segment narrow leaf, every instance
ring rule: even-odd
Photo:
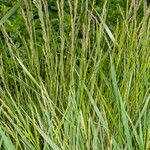
[[[0,126],[0,134],[4,142],[5,149],[8,150],[15,150],[15,147],[11,141],[9,137],[6,136],[4,132],[1,128]]]
[[[10,17],[16,12],[18,8],[22,6],[24,1],[23,0],[19,0],[10,10],[6,13],[0,21],[0,26],[8,20],[9,18]]]

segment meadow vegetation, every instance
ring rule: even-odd
[[[51,149],[58,150],[108,150],[118,150],[122,149],[129,150],[145,150],[150,148],[150,107],[149,103],[150,99],[149,73],[150,51],[150,8],[145,0],[104,0],[100,1],[92,0],[24,0],[11,0],[13,1],[0,0],[0,149],[9,150],[47,150]]]

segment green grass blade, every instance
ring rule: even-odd
[[[105,125],[106,128],[106,123],[104,118],[96,104],[91,94],[87,88],[85,84],[84,86],[85,90],[87,93],[90,101],[94,108],[94,110],[99,118],[100,118],[102,124]]]
[[[133,149],[132,144],[131,135],[129,129],[128,120],[126,114],[126,112],[124,104],[122,100],[122,96],[121,95],[118,87],[117,84],[116,74],[115,67],[113,63],[112,57],[110,54],[110,64],[111,70],[112,82],[114,89],[115,95],[118,100],[120,104],[120,110],[118,111],[121,111],[122,121],[124,128],[127,141],[127,145],[128,149],[132,150]]]
[[[140,113],[138,120],[136,122],[135,127],[137,128],[141,119],[145,112],[148,108],[150,100],[150,95],[146,98],[145,103],[141,112]]]
[[[0,21],[0,26],[8,20],[9,18],[10,17],[16,12],[18,8],[22,6],[24,2],[23,0],[20,0],[8,11]]]
[[[1,128],[0,126],[0,134],[4,142],[5,149],[8,150],[15,150],[15,147],[9,137],[6,136],[4,132]]]
[[[41,129],[41,127],[40,129],[37,125],[37,129],[38,131],[47,143],[55,150],[61,150],[49,137],[49,136],[44,133]]]
[[[34,83],[38,86],[36,87],[39,87],[41,90],[41,87],[40,86],[31,74],[20,60],[16,57],[17,60],[21,66],[24,71],[33,82]]]

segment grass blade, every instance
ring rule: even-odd
[[[110,54],[110,65],[111,69],[112,83],[114,88],[114,92],[116,97],[120,104],[120,110],[118,111],[121,111],[122,120],[125,131],[125,133],[127,141],[127,145],[128,149],[132,150],[133,149],[132,146],[132,142],[130,133],[129,129],[128,120],[126,114],[126,112],[124,104],[122,100],[121,94],[118,88],[117,83],[115,68],[114,64],[113,63],[112,57]]]
[[[37,129],[38,131],[47,143],[55,150],[62,150],[47,136],[49,135],[46,135],[37,125]]]
[[[102,124],[106,127],[106,123],[104,118],[101,113],[99,109],[95,103],[93,98],[91,94],[87,88],[85,84],[84,86],[85,90],[87,93],[90,101],[94,108],[94,110],[99,118],[100,118]]]
[[[0,126],[0,134],[4,142],[5,149],[8,150],[15,150],[15,147],[11,141],[9,137],[6,136],[4,132],[1,128]]]
[[[8,20],[9,18],[10,17],[16,12],[18,8],[22,6],[24,2],[23,0],[20,0],[10,9],[0,21],[0,26]]]

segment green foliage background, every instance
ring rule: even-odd
[[[124,0],[109,0],[108,5],[109,10],[108,13],[107,19],[109,23],[114,25],[117,21],[117,19],[121,19],[121,16],[119,7],[124,11],[126,8],[126,4]],[[18,0],[0,0],[0,20],[5,14],[17,1]],[[12,20],[14,24],[13,24],[10,29],[10,25],[8,28],[10,31],[14,31],[20,29],[22,26],[22,21],[20,17],[20,13],[18,12],[10,18],[12,23]],[[57,13],[58,15],[58,13],[56,0],[49,0],[49,10],[54,23],[57,24],[56,20],[58,19]],[[95,3],[95,9],[100,13],[102,13],[102,11],[105,0],[97,0]],[[69,15],[68,4],[66,0],[65,8],[65,12],[66,12],[65,16]],[[92,0],[89,0],[89,4],[90,2],[92,7]]]

